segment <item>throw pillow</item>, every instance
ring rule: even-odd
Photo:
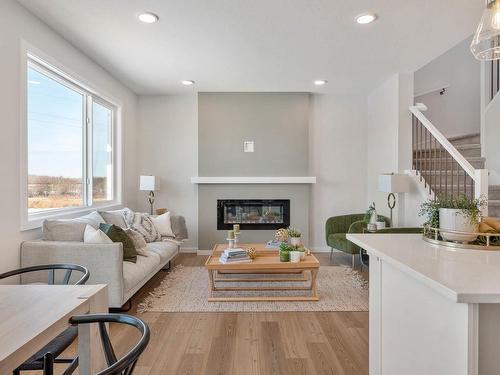
[[[144,239],[147,243],[151,242],[160,241],[161,239],[161,235],[156,228],[152,221],[150,216],[145,213],[134,213],[133,219],[129,226],[132,229],[139,233]]]
[[[87,224],[87,225],[84,232],[84,242],[87,243],[98,244],[102,244],[113,243],[113,242],[102,230],[93,228],[91,225]]]
[[[125,208],[124,209],[108,211],[99,211],[99,214],[103,217],[106,224],[110,224],[115,225],[122,228],[126,228],[128,227],[128,223],[127,223],[125,218],[129,215],[129,210],[131,213],[131,209]]]
[[[158,231],[161,235],[161,236],[170,237],[175,237],[175,236],[172,230],[171,221],[171,217],[170,212],[167,212],[163,214],[156,217],[151,217],[151,219],[154,225]]]
[[[132,229],[129,228],[125,230],[127,234],[133,241],[138,255],[147,257],[148,255],[147,250],[147,246],[146,242],[140,233],[139,233]]]
[[[74,220],[86,222],[92,226],[93,228],[98,229],[98,228],[101,223],[105,223],[105,221],[101,215],[96,211],[93,211],[88,214],[84,216],[80,217]]]
[[[123,229],[118,226],[111,224],[100,224],[100,229],[114,242],[121,242],[123,245],[123,257],[125,261],[136,263],[137,259],[137,252],[133,241],[127,234]]]
[[[124,215],[125,222],[128,228],[130,226],[133,220],[134,216],[134,212],[131,210],[127,208],[126,207],[123,211],[123,215]]]
[[[87,224],[82,222],[77,222],[73,220],[44,220],[42,228],[44,240],[51,241],[71,241],[82,242],[83,240],[85,228]]]
[[[87,224],[97,229],[100,223],[104,223],[104,220],[97,211],[94,211],[82,217],[71,219],[67,219],[45,220],[42,227],[44,239],[50,241],[73,241],[82,242],[84,239],[84,234]]]

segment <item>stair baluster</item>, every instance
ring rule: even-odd
[[[440,195],[446,197],[465,195],[470,198],[475,198],[475,169],[464,158],[448,140],[444,138],[426,118],[421,113],[418,107],[411,107],[412,113],[412,165],[423,186],[430,195]]]

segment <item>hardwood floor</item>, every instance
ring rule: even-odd
[[[151,331],[151,339],[147,349],[140,359],[134,374],[139,375],[168,375],[172,374],[193,375],[270,375],[281,374],[285,375],[305,374],[309,375],[322,374],[349,375],[368,374],[368,312],[281,312],[279,313],[146,313],[138,315],[149,324]],[[111,331],[112,340],[119,353],[125,351],[133,342],[135,335],[132,329],[112,326]],[[172,265],[197,266],[203,265],[206,258],[192,254],[181,254]],[[134,298],[134,304],[130,313],[135,315],[136,305],[162,278],[164,273],[160,271]],[[322,264],[329,265],[329,254],[318,254],[318,258]],[[336,256],[336,262],[350,264],[350,257],[344,257]]]

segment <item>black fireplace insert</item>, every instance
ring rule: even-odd
[[[240,230],[274,230],[290,226],[290,200],[272,200],[250,199],[248,200],[217,200],[217,230],[232,229],[234,224],[240,224]]]

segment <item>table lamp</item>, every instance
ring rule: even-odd
[[[149,191],[148,202],[149,200],[150,205],[151,215],[153,215],[153,209],[155,198],[154,191],[159,191],[160,189],[160,182],[158,177],[149,175],[150,176],[140,176],[140,190],[143,191]]]
[[[392,227],[393,214],[393,210],[396,204],[396,198],[394,193],[404,193],[409,191],[409,183],[408,176],[404,174],[396,174],[392,173],[390,174],[380,174],[379,179],[378,190],[381,192],[389,193],[388,198],[388,206],[390,209],[390,215],[391,225]]]

